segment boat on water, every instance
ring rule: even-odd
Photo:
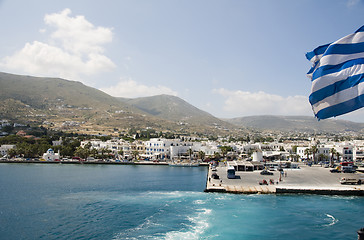
[[[177,167],[197,167],[201,164],[197,162],[172,162],[168,164],[170,165],[168,166]]]

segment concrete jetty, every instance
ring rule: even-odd
[[[328,168],[324,168],[320,166],[314,166],[310,167],[302,164],[299,169],[284,169],[284,174],[282,174],[278,171],[271,171],[275,175],[261,175],[259,171],[248,172],[242,171],[236,171],[236,179],[227,179],[227,170],[226,166],[222,166],[216,167],[216,171],[214,171],[209,167],[205,192],[221,192],[243,194],[281,194],[285,193],[298,194],[309,194],[332,195],[347,195],[364,196],[364,184],[358,185],[343,185],[339,182],[342,177],[351,178],[364,178],[364,174],[360,173],[331,173]],[[219,177],[219,179],[213,179],[211,175],[215,172]],[[267,181],[268,185],[260,185],[259,182],[263,181],[263,179]]]

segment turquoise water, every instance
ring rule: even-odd
[[[0,164],[0,239],[357,239],[356,231],[364,226],[364,197],[349,197],[302,195],[241,195],[204,193],[206,168],[176,168],[165,166],[120,166],[98,165],[79,165],[11,164]]]

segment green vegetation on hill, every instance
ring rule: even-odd
[[[35,108],[41,109],[45,109],[51,106],[73,106],[89,108],[109,108],[114,107],[124,111],[129,110],[129,106],[122,103],[114,98],[99,90],[86,86],[79,82],[66,80],[55,78],[44,78],[25,76],[14,75],[5,73],[0,73],[0,100],[13,99],[18,100]]]
[[[155,129],[159,131],[176,132],[182,134],[196,133],[200,134],[224,132],[216,126],[225,124],[230,125],[196,108],[179,98],[165,95],[147,98],[136,99],[134,103],[130,100],[115,98],[101,91],[78,82],[54,78],[46,78],[16,75],[5,73],[0,73],[0,118],[25,123],[42,124],[53,129],[66,130],[80,133],[97,134],[111,134],[130,129]]]
[[[144,97],[140,98],[130,99],[121,99],[121,101],[125,102],[135,107],[156,117],[167,120],[177,122],[182,124],[185,123],[203,125],[220,126],[227,127],[231,127],[231,125],[217,118],[206,112],[199,109],[188,103],[180,98],[174,96],[168,95],[158,95],[156,96]]]

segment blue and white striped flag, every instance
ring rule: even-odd
[[[319,119],[324,119],[344,114],[358,109],[364,106],[364,25],[354,33],[344,37],[332,43],[317,47],[316,49],[306,54],[306,58],[312,62],[313,66],[307,74],[312,82],[312,87],[309,99],[315,115]]]

